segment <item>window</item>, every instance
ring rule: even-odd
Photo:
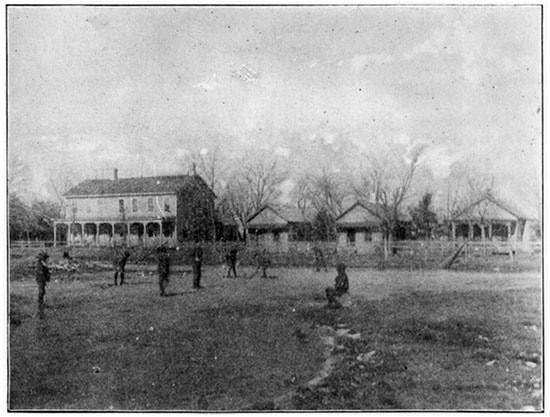
[[[152,212],[154,208],[154,204],[153,199],[152,197],[149,197],[147,203],[149,213],[150,212]]]
[[[164,211],[166,212],[170,212],[170,200],[169,198],[165,198],[164,203]]]
[[[280,232],[278,231],[274,231],[273,234],[273,238],[275,242],[279,242],[280,240]]]
[[[120,213],[124,213],[125,209],[124,208],[124,201],[123,199],[119,199],[119,211]]]
[[[351,230],[348,230],[347,232],[347,236],[349,244],[354,245],[355,243],[355,231]]]
[[[138,203],[137,199],[132,199],[132,210],[133,212],[137,212],[138,210]]]

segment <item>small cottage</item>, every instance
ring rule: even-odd
[[[249,218],[247,224],[247,234],[250,241],[259,243],[269,251],[274,252],[288,252],[289,242],[298,242],[311,240],[312,232],[312,226],[313,214],[311,210],[307,209],[300,209],[296,207],[266,205]]]
[[[534,217],[508,204],[494,198],[490,196],[486,196],[467,207],[452,218],[451,222],[451,235],[452,239],[505,241],[521,241],[528,240],[529,235],[526,231],[530,223],[535,221]]]
[[[340,215],[336,220],[336,224],[338,236],[338,249],[352,249],[360,253],[367,253],[373,250],[380,245],[383,239],[382,226],[382,221],[375,204],[363,203],[356,203]]]

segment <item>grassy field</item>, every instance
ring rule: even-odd
[[[325,287],[333,283],[335,271],[316,273],[309,269],[273,269],[276,279],[224,279],[220,267],[205,267],[203,283],[206,289],[191,291],[191,276],[180,272],[172,274],[168,297],[158,297],[157,275],[131,268],[127,285],[113,288],[110,271],[82,272],[76,280],[66,280],[63,274],[55,275],[47,290],[43,319],[36,312],[36,288],[31,271],[11,271],[10,298],[10,410],[35,409],[98,410],[251,410],[283,408],[301,410],[325,409],[540,410],[542,406],[541,385],[541,273],[481,273],[438,271],[379,271],[363,269],[348,269],[354,307],[335,310],[326,308],[322,299]],[[355,339],[338,337],[330,355],[338,360],[330,375],[315,386],[308,385],[327,361],[327,348],[319,334],[322,329],[346,328],[361,335]]]

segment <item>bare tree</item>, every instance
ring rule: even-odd
[[[275,200],[280,194],[279,187],[287,177],[287,173],[279,168],[276,161],[265,161],[259,160],[246,165],[241,172],[242,178],[253,209],[258,210],[266,204]]]
[[[336,227],[335,220],[343,211],[345,206],[352,195],[352,188],[349,180],[344,174],[328,171],[324,168],[320,173],[304,175],[298,182],[292,193],[292,198],[297,206],[304,212],[307,208],[312,207],[317,214],[314,223],[315,227],[315,231],[319,236],[330,237],[336,236]]]
[[[287,177],[286,172],[280,169],[275,161],[258,160],[247,164],[233,173],[229,179],[222,196],[220,204],[223,207],[238,221],[242,229],[245,229],[247,222],[251,215],[262,207],[269,203],[274,202],[280,194],[279,187]]]
[[[342,174],[326,171],[328,170],[324,169],[318,174],[307,174],[299,181],[294,193],[298,206],[312,206],[318,211],[324,210],[335,218],[341,214],[348,199],[352,194],[352,188],[347,178]]]
[[[401,163],[395,159],[388,165],[384,166],[379,162],[373,164],[373,167],[371,179],[373,187],[375,202],[379,204],[389,223],[394,225],[398,220],[399,211],[402,207],[403,203],[408,196],[407,194],[410,190],[420,154],[416,153],[410,162]]]
[[[425,148],[421,145],[411,149],[404,155],[397,149],[392,149],[384,155],[372,156],[367,157],[368,165],[355,191],[363,191],[362,199],[373,201],[379,208],[379,213],[382,217],[386,229],[387,237],[391,238],[399,222],[399,218],[405,202],[412,195],[411,190],[415,173],[418,167],[419,160]]]
[[[69,169],[51,169],[48,174],[48,182],[47,184],[48,190],[58,202],[61,208],[61,215],[64,216],[66,212],[67,208],[65,197],[65,193],[77,184],[83,179],[81,175]]]
[[[26,164],[22,158],[14,155],[8,159],[8,176],[7,180],[8,184],[8,190],[10,194],[19,195],[23,193],[27,187],[28,183],[28,179],[26,175],[28,168]]]
[[[368,169],[361,169],[358,176],[352,184],[352,191],[353,195],[358,202],[367,203],[373,202],[374,198],[373,192],[373,188],[371,182],[371,174]]]
[[[190,158],[195,170],[196,168],[196,173],[202,177],[213,192],[219,197],[223,192],[223,175],[226,170],[226,164],[221,155],[222,155],[219,143],[214,146],[212,150],[202,149],[193,153]],[[225,213],[227,206],[223,200],[223,199],[218,198],[214,210],[221,214]],[[214,241],[216,241],[216,215],[210,216],[211,220],[212,234]]]
[[[485,197],[489,196],[493,196],[495,189],[495,180],[494,175],[466,164],[457,164],[452,167],[452,171],[446,181],[445,200],[445,212],[444,216],[447,221],[461,211]]]
[[[226,169],[226,161],[223,159],[219,144],[216,144],[212,150],[201,150],[193,153],[190,158],[191,162],[195,164],[198,173],[206,182],[216,195],[221,192],[223,187],[223,183],[222,179]]]

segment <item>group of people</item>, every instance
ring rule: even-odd
[[[336,267],[337,271],[334,287],[329,287],[325,291],[329,307],[340,307],[339,298],[349,291],[349,283],[344,264],[339,262]],[[45,252],[40,252],[37,258],[36,279],[38,286],[38,300],[39,308],[43,305],[47,282],[50,282],[50,269],[48,263],[49,255]],[[157,250],[157,261],[160,296],[165,298],[170,275],[170,259],[166,246],[160,246]],[[122,252],[116,254],[113,261],[115,286],[124,284],[125,270],[127,262],[131,255],[127,249]],[[203,288],[200,284],[202,272],[203,252],[200,245],[195,245],[192,254],[193,288],[197,290]],[[237,279],[237,250],[234,246],[225,253],[225,260],[228,272],[226,277],[231,279],[231,274]],[[267,270],[271,265],[271,261],[264,250],[263,254],[257,255],[258,265],[256,272],[261,269],[263,278],[268,278]],[[315,247],[315,252],[317,271],[322,267],[327,268],[321,250]],[[71,259],[65,251],[64,258]]]

